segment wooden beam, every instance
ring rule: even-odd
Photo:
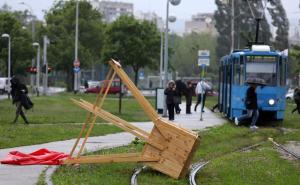
[[[63,161],[63,164],[82,164],[101,163],[106,163],[125,162],[156,162],[160,160],[160,158],[158,157],[144,157],[139,153],[133,153],[131,154],[125,153],[123,154],[112,154],[108,155],[90,156],[82,156],[78,158],[70,158]]]
[[[74,144],[70,153],[70,156],[73,156],[73,154],[83,134],[86,128],[89,123],[92,116],[92,113],[90,113],[87,118],[84,124],[83,125],[81,130]],[[101,97],[103,90],[102,88],[97,96],[95,103],[93,108],[94,108],[98,105],[101,98]],[[106,77],[107,80],[110,76],[111,76],[113,71],[112,72],[112,68],[111,67]]]
[[[107,121],[112,123],[124,130],[131,133],[137,137],[141,139],[146,140],[148,139],[149,133],[146,132],[136,127],[136,129],[130,128],[127,126],[130,125],[134,127],[134,126],[119,118],[118,120],[113,119],[116,117],[113,114],[111,117],[111,114],[101,109],[97,108],[94,111],[91,106],[83,102],[77,101],[75,99],[74,103],[87,110]]]
[[[116,61],[113,60],[113,59],[108,63],[111,65],[114,70],[122,80],[125,85],[126,83],[127,88],[131,91],[132,95],[136,98],[138,102],[150,119],[154,122],[154,121],[158,116],[158,115],[151,105],[137,88],[127,75],[120,67],[119,63]]]

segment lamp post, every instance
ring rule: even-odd
[[[164,82],[163,84],[165,89],[167,87],[168,79],[168,28],[168,23],[169,21],[173,21],[173,23],[176,19],[174,21],[174,17],[171,18],[173,19],[169,19],[169,3],[173,4],[172,5],[176,6],[180,4],[181,0],[167,0],[166,17],[165,37],[164,54]],[[164,96],[164,105],[163,116],[166,117],[167,115],[167,110],[166,101],[166,96]]]
[[[46,95],[47,95],[48,91],[48,69],[47,52],[47,47],[49,43],[50,45],[50,41],[46,35],[44,36],[43,37],[43,67],[45,68],[45,72],[43,74],[43,94]]]
[[[36,88],[37,96],[39,96],[39,92],[40,80],[40,44],[36,42],[35,42],[32,44],[33,46],[38,48],[37,51],[37,62],[36,71],[37,69],[36,78]]]
[[[77,63],[78,61],[78,24],[79,8],[79,1],[76,1],[76,18],[75,33],[75,56],[74,63]],[[75,71],[74,69],[74,93],[77,93],[78,89],[78,71]]]
[[[26,6],[29,10],[30,11],[32,27],[32,42],[36,41],[35,40],[35,20],[33,15],[33,11],[32,7],[28,4],[24,2],[20,2],[19,4]],[[34,77],[32,73],[31,75],[31,80],[30,84],[33,89],[34,83]],[[33,67],[34,65],[34,59],[33,57],[31,66]]]
[[[233,52],[234,48],[234,33],[235,35],[234,30],[234,23],[235,11],[234,4],[234,0],[232,0],[231,3],[232,7],[231,8],[231,52]]]
[[[160,52],[160,86],[162,89],[163,85],[163,79],[162,81],[163,75],[163,46],[164,48],[163,43],[163,29],[165,28],[162,28],[161,33],[161,43],[160,47],[161,45]]]
[[[2,38],[8,38],[8,68],[7,66],[8,74],[7,72],[9,83],[8,98],[10,98],[10,87],[11,71],[11,38],[9,34],[5,33],[3,35],[2,33]]]

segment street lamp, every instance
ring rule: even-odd
[[[24,2],[19,2],[19,4],[26,6],[29,10],[30,11],[32,27],[32,42],[36,41],[35,40],[35,20],[33,15],[33,11],[32,7],[28,4]],[[30,82],[31,80],[30,84],[33,89],[34,83],[34,78],[33,74],[31,74],[31,78]],[[31,66],[33,67],[34,65],[34,57],[32,60]]]
[[[170,21],[169,16],[169,3],[170,3],[175,6],[179,5],[181,1],[182,0],[167,0],[166,18],[165,36],[165,40],[164,57],[164,82],[163,84],[165,88],[167,87],[168,79],[168,28],[168,22]],[[166,97],[164,95],[164,105],[163,116],[167,116],[167,111],[166,104],[165,99],[166,101]],[[174,20],[172,17],[171,21],[175,21],[176,19]]]
[[[11,38],[9,34],[5,33],[0,37],[4,38],[8,38],[8,70],[7,68],[8,72],[7,74],[8,74],[9,85],[8,96],[10,99],[10,87],[11,71]]]
[[[36,78],[36,88],[37,96],[39,96],[40,76],[40,44],[36,42],[35,42],[32,44],[33,46],[38,48],[37,53],[37,62],[36,71],[37,69]]]
[[[163,37],[164,31],[164,25],[163,25],[160,31],[161,31],[161,40],[160,47],[161,45],[160,54],[160,87],[164,87],[163,78],[164,74],[163,67],[164,69],[163,65],[164,65],[163,59],[164,51],[163,53],[164,47]],[[169,22],[173,23],[174,22],[176,21],[176,17],[174,16],[170,16],[169,18]]]
[[[77,0],[76,3],[76,17],[75,34],[75,55],[74,64],[78,62],[78,26],[79,22],[78,24],[79,10],[79,1]],[[79,75],[79,71],[75,71],[74,69],[74,93],[77,93],[79,85],[78,79]]]

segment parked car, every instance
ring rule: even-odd
[[[120,87],[120,80],[118,79],[114,79],[116,80],[113,80],[111,85],[108,91],[108,94],[116,94],[121,92],[122,91],[122,87]],[[108,82],[106,83],[105,79],[104,81],[100,81],[99,85],[95,86],[96,87],[91,87],[86,89],[85,93],[99,93],[102,88],[105,84],[108,84]],[[104,92],[105,92],[107,88],[108,87],[104,87],[103,93]],[[126,88],[124,88],[123,93],[126,93]]]
[[[3,94],[8,92],[10,87],[9,86],[9,79],[4,77],[1,77],[0,80],[0,94]]]
[[[294,91],[295,90],[290,88],[287,92],[285,97],[286,97],[287,100],[293,100]]]

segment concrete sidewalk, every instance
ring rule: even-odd
[[[33,185],[37,183],[39,175],[45,170],[47,166],[37,165],[25,166],[0,165],[0,185]],[[223,124],[226,121],[207,109],[205,109],[205,113],[203,113],[203,121],[200,121],[200,112],[193,112],[192,114],[188,115],[185,114],[185,105],[184,103],[180,105],[182,110],[180,115],[175,115],[175,119],[174,123],[182,127],[194,130],[202,129]],[[90,152],[95,151],[102,149],[115,147],[119,146],[128,145],[134,138],[134,136],[125,132],[120,133],[110,134],[105,136],[91,137],[88,140],[86,146],[86,151]],[[17,150],[26,153],[30,153],[38,149],[43,148],[48,148],[46,149],[62,152],[69,153],[75,141],[75,139],[68,140],[35,145],[4,149],[0,149],[0,159],[3,159],[10,151]],[[140,122],[136,123],[132,123],[136,126],[142,129],[147,131],[151,131],[153,126],[153,122]],[[193,104],[192,108],[195,106]]]

